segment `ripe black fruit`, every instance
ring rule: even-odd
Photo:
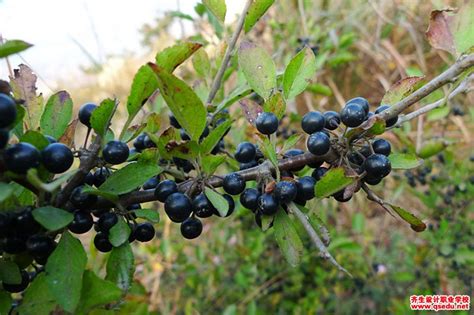
[[[9,127],[15,120],[17,115],[17,111],[15,102],[12,98],[5,94],[1,93],[0,94],[0,128],[2,128]]]
[[[169,119],[170,125],[177,129],[180,129],[181,127],[181,126],[174,115],[170,114],[169,117]]]
[[[109,212],[102,215],[101,215],[98,221],[98,226],[100,231],[106,232],[110,230],[118,221],[118,217],[115,213]]]
[[[398,120],[398,116],[395,117],[387,120],[386,121],[386,127],[390,127],[396,124]],[[381,105],[375,110],[375,114],[378,114],[387,109],[391,107],[388,105]]]
[[[268,135],[272,134],[277,131],[278,127],[278,119],[275,114],[268,112],[263,112],[257,117],[256,122],[256,127],[259,132],[263,134]]]
[[[3,287],[5,291],[12,293],[18,293],[23,291],[28,287],[30,280],[29,273],[22,269],[21,274],[21,283],[19,284],[9,284],[4,281],[3,283]]]
[[[19,143],[11,146],[5,150],[4,155],[5,164],[7,169],[15,173],[21,174],[25,174],[29,168],[35,168],[39,166],[40,158],[40,153],[33,145],[23,142]]]
[[[49,135],[45,135],[46,138],[50,144],[57,143],[57,140],[51,136]]]
[[[246,184],[245,180],[244,179],[240,174],[236,173],[233,173],[226,175],[223,180],[223,187],[225,192],[232,195],[237,195],[243,192],[245,188]]]
[[[362,106],[367,116],[369,113],[369,105],[368,100],[362,97],[355,97],[347,102],[347,104],[351,104],[353,103],[358,104]]]
[[[91,128],[91,121],[90,121],[92,113],[97,107],[97,105],[92,103],[87,103],[83,105],[82,105],[80,109],[78,114],[80,122],[89,128]]]
[[[307,133],[307,134],[311,134],[318,131],[322,131],[324,129],[325,125],[325,117],[319,112],[309,112],[304,115],[302,119],[301,124],[303,131]]]
[[[349,103],[342,109],[340,117],[341,117],[341,121],[347,126],[352,128],[357,127],[363,123],[365,119],[367,114],[362,106],[356,103]]]
[[[319,167],[313,171],[312,176],[316,181],[318,181],[325,175],[328,170],[326,167]]]
[[[98,251],[103,252],[107,252],[111,251],[113,247],[108,238],[108,233],[102,232],[98,232],[94,238],[94,244]]]
[[[389,156],[391,152],[391,147],[390,143],[386,140],[382,139],[377,139],[372,143],[372,147],[375,153],[382,154],[386,156]]]
[[[378,178],[382,178],[386,176],[390,173],[391,169],[391,164],[389,160],[385,155],[379,154],[373,154],[366,159],[363,164],[363,167],[366,172],[368,177],[373,179]]]
[[[226,194],[221,195],[227,200],[228,204],[228,209],[227,214],[223,217],[227,217],[231,215],[235,209],[235,203],[231,195]],[[214,208],[215,210],[214,214],[220,217],[221,217],[221,215],[218,210]]]
[[[193,239],[198,237],[202,232],[203,227],[201,222],[198,218],[191,217],[187,219],[182,223],[180,228],[182,236],[187,239]]]
[[[192,205],[190,199],[184,194],[179,192],[175,192],[167,197],[165,203],[165,211],[171,221],[179,223],[182,222],[189,217],[192,211]]]
[[[107,143],[102,152],[104,160],[108,163],[111,164],[115,165],[116,164],[120,164],[124,162],[128,159],[130,151],[126,143],[120,141],[114,140]]]
[[[344,197],[345,189],[342,190],[334,194],[333,195],[334,199],[340,202],[345,202],[349,201],[352,197],[352,195],[350,195],[346,197]]]
[[[300,200],[304,200],[306,201],[311,199],[314,198],[314,187],[316,183],[316,181],[313,177],[309,176],[305,176],[300,178],[296,181],[297,194],[295,198],[295,199]]]
[[[178,188],[176,182],[171,180],[164,180],[157,185],[154,193],[155,197],[161,202],[165,202],[168,196],[169,196],[174,193],[178,192]]]
[[[323,132],[317,132],[310,135],[307,140],[307,147],[308,149],[312,154],[320,156],[325,154],[329,151],[330,147],[330,138]]]
[[[159,183],[159,179],[156,177],[152,177],[143,184],[143,189],[155,189],[156,187]]]
[[[55,244],[53,240],[49,237],[45,235],[36,234],[38,235],[34,235],[30,236],[26,242],[26,247],[29,253],[33,256],[39,256],[48,255],[54,250]]]
[[[85,186],[77,186],[72,192],[70,198],[71,203],[77,208],[80,209],[90,209],[90,208],[97,200],[97,196],[92,194],[84,193],[82,191],[84,187]]]
[[[325,119],[325,128],[330,130],[334,130],[337,128],[341,121],[340,118],[339,113],[338,113],[334,111],[328,111],[323,113],[323,115]]]
[[[236,160],[241,163],[246,163],[250,162],[255,159],[256,155],[256,146],[249,142],[242,142],[237,146],[236,150],[235,155],[234,154]]]
[[[18,214],[17,215],[14,222],[15,226],[15,230],[18,232],[26,233],[31,235],[40,229],[40,226],[34,218],[32,214],[32,210],[31,208],[27,208]]]
[[[276,200],[280,203],[287,203],[293,200],[296,196],[297,192],[297,188],[295,183],[287,181],[281,181],[276,184],[274,191],[274,196]]]
[[[375,177],[367,176],[363,178],[364,182],[370,185],[376,185],[380,183],[382,179],[382,177]],[[414,178],[413,181],[414,183]],[[416,183],[415,184],[416,186]]]
[[[68,170],[73,164],[74,158],[72,151],[65,145],[61,143],[54,143],[47,146],[41,153],[41,159],[42,163],[49,172],[56,174],[62,173]]]
[[[78,210],[74,214],[74,218],[72,222],[68,225],[68,229],[72,232],[78,234],[82,234],[88,232],[92,227],[94,222],[93,221],[92,215],[88,212]]]
[[[142,150],[146,149],[144,141],[147,136],[145,133],[142,133],[134,140],[133,145],[137,152],[141,152]]]
[[[254,167],[258,165],[258,162],[254,160],[253,161],[246,163],[240,163],[239,166],[239,170],[249,169],[250,168]]]
[[[271,194],[263,193],[258,199],[258,208],[262,213],[263,214],[268,215],[272,215],[276,213],[278,209],[279,205],[278,201]]]
[[[0,149],[4,149],[8,143],[9,139],[9,130],[5,128],[1,128],[0,131]]]
[[[96,169],[93,175],[93,185],[97,187],[101,186],[107,179],[111,174],[111,172],[108,168],[104,167],[99,167],[101,168]]]
[[[248,209],[254,212],[257,210],[258,206],[258,198],[259,198],[261,194],[258,190],[253,188],[248,188],[250,189],[245,189],[243,193],[240,196],[240,201],[242,205],[243,206]]]
[[[4,252],[10,254],[17,254],[22,252],[26,249],[25,240],[16,235],[12,235],[8,237],[3,239],[2,238],[2,243],[0,244]]]
[[[208,199],[204,193],[201,193],[196,196],[192,199],[193,211],[197,217],[206,218],[212,216],[215,210],[213,205],[212,204]]]
[[[141,242],[147,242],[151,240],[152,240],[155,235],[155,229],[152,224],[148,222],[143,222],[145,223],[141,223],[136,226],[133,232],[135,239]]]

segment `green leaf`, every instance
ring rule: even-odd
[[[262,214],[260,218],[261,220],[261,230],[264,232],[270,229],[271,228],[274,221],[274,215],[268,215]]]
[[[156,56],[156,64],[167,72],[172,73],[176,68],[178,66],[188,59],[192,54],[202,47],[202,44],[194,42],[182,42],[167,48],[160,52]]]
[[[407,96],[411,94],[422,86],[424,82],[424,76],[415,76],[413,77],[407,77],[400,80],[393,85],[389,89],[385,94],[380,104],[388,104],[392,105],[398,102]]]
[[[474,45],[474,23],[472,17],[474,14],[474,5],[471,1],[467,1],[457,12],[450,8],[441,10],[435,10],[431,12],[429,28],[426,33],[429,43],[436,49],[442,49],[456,56],[466,52]]]
[[[445,140],[441,139],[437,139],[426,142],[417,153],[417,155],[421,158],[426,159],[439,153],[445,149],[448,145],[448,144]]]
[[[153,223],[158,223],[160,219],[158,211],[153,209],[138,209],[133,211],[133,213],[139,218],[145,219]]]
[[[8,260],[0,260],[0,281],[10,284],[20,284],[22,279],[19,267],[18,266],[15,262]]]
[[[202,166],[204,173],[210,175],[214,174],[215,170],[223,163],[224,163],[228,156],[224,155],[207,155],[202,158]]]
[[[46,207],[41,207],[33,210],[32,214],[35,220],[48,230],[55,231],[67,226],[68,224],[72,222],[74,218],[73,214],[64,210],[57,208],[49,206],[44,206]]]
[[[87,256],[81,243],[78,239],[74,238],[67,230],[63,234],[57,247],[49,258],[45,268],[48,287],[57,302],[67,312],[73,313],[79,302],[81,294],[83,273],[87,262]]]
[[[246,85],[235,88],[217,107],[216,112],[219,112],[227,108],[238,101],[245,97],[249,95],[254,91]]]
[[[134,256],[130,244],[127,242],[119,247],[114,247],[111,252],[108,258],[106,268],[106,277],[105,279],[114,283],[125,292],[129,289],[133,280],[133,276],[135,268],[134,261]]]
[[[111,243],[114,247],[118,247],[127,242],[131,232],[131,230],[129,226],[125,221],[124,219],[120,218],[119,218],[118,222],[110,229],[109,234],[109,239]]]
[[[289,264],[294,267],[300,263],[303,252],[303,244],[299,236],[293,223],[285,212],[280,209],[276,214],[273,227],[276,240],[281,251],[283,255]]]
[[[99,190],[104,192],[113,194],[118,195],[127,193],[135,189],[144,183],[150,178],[157,175],[161,172],[161,168],[155,164],[140,162],[134,162],[136,163],[131,163],[113,173],[99,188]]]
[[[204,154],[209,154],[219,142],[221,139],[229,129],[232,123],[231,119],[226,121],[219,125],[211,131],[207,137],[203,140],[200,146],[201,153]]]
[[[0,203],[4,202],[7,199],[11,196],[14,190],[12,186],[6,183],[0,182]]]
[[[8,40],[1,44],[0,45],[0,58],[3,58],[8,56],[14,54],[18,53],[32,47],[32,45],[24,41],[20,40]]]
[[[46,104],[40,120],[40,125],[42,132],[46,135],[52,136],[53,138],[58,139],[64,134],[72,117],[73,109],[73,103],[69,94],[65,91],[59,91],[51,96],[48,100]]]
[[[127,100],[127,109],[129,116],[127,122],[131,123],[134,118],[148,99],[158,88],[158,82],[156,76],[152,70],[148,65],[142,65],[139,69],[135,75],[132,84],[130,94]]]
[[[13,300],[12,299],[10,294],[5,291],[1,290],[0,291],[0,314],[9,314],[10,308],[11,310]],[[24,313],[22,311],[21,315],[22,314],[28,315],[28,313]],[[24,297],[23,300],[22,304],[24,303],[25,299]],[[33,314],[31,313],[29,313],[29,314]]]
[[[146,122],[141,124],[129,127],[125,130],[122,138],[120,140],[126,143],[127,143],[136,138],[144,131],[147,126]],[[154,114],[153,112],[150,116]]]
[[[122,292],[115,284],[109,281],[100,279],[94,272],[87,270],[84,273],[81,293],[80,302],[77,309],[76,314],[89,314],[89,311],[99,306],[107,304],[112,302],[117,301],[121,298]]]
[[[226,12],[226,5],[225,0],[202,0],[203,3],[212,13],[221,23],[224,23]]]
[[[315,196],[319,198],[323,198],[328,197],[350,185],[354,183],[355,179],[351,177],[346,177],[343,167],[338,167],[336,168],[332,168],[316,183],[315,188]]]
[[[119,199],[117,194],[106,192],[100,190],[94,187],[85,184],[83,189],[82,190],[83,193],[85,193],[93,195],[100,196],[106,199],[115,203],[118,202]]]
[[[315,94],[318,94],[326,96],[332,96],[332,91],[330,87],[326,85],[317,83],[312,84],[308,85],[306,89],[311,92]]]
[[[166,159],[171,159],[172,157],[167,148],[169,143],[174,141],[178,141],[179,137],[177,130],[173,127],[169,127],[163,131],[160,135],[157,142],[157,147],[161,156]]]
[[[304,91],[309,84],[317,69],[316,60],[315,56],[313,52],[310,47],[306,47],[296,55],[295,55],[286,68],[283,77],[283,89],[286,99],[292,99]]]
[[[260,148],[265,157],[269,159],[273,166],[277,167],[278,165],[278,160],[277,155],[275,149],[273,145],[268,138],[264,137],[261,137],[260,141],[261,145]]]
[[[264,103],[263,108],[264,112],[271,112],[275,114],[278,118],[280,120],[285,115],[286,111],[286,104],[285,100],[280,92],[278,92],[274,94]]]
[[[290,149],[291,149],[299,142],[302,137],[302,135],[300,134],[295,134],[286,139],[283,146],[281,150],[283,153]]]
[[[210,61],[208,55],[204,49],[204,48],[197,50],[192,59],[193,66],[195,70],[202,78],[207,79],[209,76],[210,71],[211,67]]]
[[[45,136],[39,132],[37,131],[29,130],[19,138],[20,142],[25,142],[31,144],[41,151],[42,150],[47,146],[49,145],[49,142]]]
[[[196,94],[187,84],[164,69],[151,64],[150,65],[157,75],[159,88],[165,100],[173,114],[179,123],[185,130],[192,140],[198,141],[206,125],[207,112],[202,102]]]
[[[252,28],[266,12],[274,2],[276,0],[254,0],[250,7],[244,22],[244,27],[245,33],[248,33]]]
[[[392,209],[405,221],[410,224],[410,226],[413,230],[417,232],[421,232],[425,230],[426,228],[426,224],[414,215],[413,214],[398,206],[392,205],[394,204],[389,204]]]
[[[436,108],[427,113],[427,121],[434,121],[439,120],[448,116],[450,112],[450,107],[448,106],[443,106],[439,108]]]
[[[212,204],[218,211],[221,217],[226,217],[229,209],[229,204],[227,200],[220,194],[207,187],[206,187],[204,191],[206,196]]]
[[[161,116],[157,113],[151,113],[148,117],[147,119],[146,128],[145,127],[146,132],[150,134],[154,134],[158,132],[160,128],[161,122]]]
[[[26,290],[22,301],[20,305],[17,310],[18,314],[27,315],[49,314],[53,312],[57,304],[48,286],[46,278],[46,274],[44,272],[38,274],[33,281]]]
[[[116,101],[111,99],[107,99],[102,101],[99,107],[98,107],[92,112],[91,121],[91,125],[95,132],[100,136],[104,137],[108,129],[111,119],[114,114],[116,105]]]
[[[392,153],[389,157],[391,164],[392,169],[410,169],[415,168],[423,164],[423,160],[418,158],[416,155],[408,153]]]
[[[276,87],[276,68],[274,63],[270,56],[265,49],[258,47],[254,44],[247,41],[243,41],[240,46],[238,54],[239,65],[250,87],[258,94],[266,100],[269,98],[272,92]]]

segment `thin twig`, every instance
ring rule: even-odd
[[[306,17],[304,5],[304,1],[302,0],[298,0],[298,7],[301,21],[303,32],[304,37],[308,37],[309,33],[308,28],[306,21]]]
[[[392,216],[395,217],[388,207],[386,206],[387,204],[384,200],[377,195],[364,183],[361,186],[361,187],[367,195],[367,199],[368,199],[377,203]]]
[[[326,247],[319,236],[314,229],[310,222],[308,218],[294,203],[289,203],[288,208],[296,217],[301,223],[308,234],[313,243],[319,251],[322,257],[328,260],[341,271],[345,273],[352,278],[353,276],[335,260]]]
[[[228,45],[221,65],[215,77],[207,100],[207,104],[211,104],[221,85],[222,79],[230,59],[232,55],[238,39],[242,30],[246,16],[250,6],[253,2],[253,0],[247,0],[247,1],[241,15],[240,16],[235,30]]]

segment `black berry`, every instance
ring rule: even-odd
[[[84,193],[82,191],[84,187],[85,186],[77,186],[72,192],[70,198],[71,203],[77,208],[80,209],[89,209],[97,200],[97,196],[92,194]]]
[[[309,200],[313,198],[314,198],[314,187],[316,183],[316,181],[313,177],[309,176],[305,176],[300,178],[296,181],[297,194],[295,198],[295,199],[302,200]]]
[[[318,181],[325,175],[328,170],[326,167],[319,167],[313,171],[312,176],[316,181]]]
[[[155,189],[156,187],[159,183],[159,179],[156,177],[152,177],[143,184],[143,189]]]
[[[5,150],[4,155],[5,164],[7,169],[15,173],[21,174],[25,174],[30,168],[35,168],[39,166],[40,158],[41,156],[39,151],[32,145],[24,142],[19,143],[11,146]]]
[[[255,159],[256,155],[256,146],[249,142],[242,142],[237,146],[236,150],[235,155],[234,154],[236,160],[241,163],[246,163],[250,162]]]
[[[348,103],[343,109],[340,116],[342,123],[343,123],[347,126],[352,128],[357,127],[363,123],[365,119],[367,114],[362,106],[356,103]]]
[[[93,175],[93,182],[94,186],[98,187],[102,185],[107,179],[111,174],[111,172],[108,168],[104,167],[99,167],[101,168],[96,169]]]
[[[17,215],[15,219],[15,230],[18,232],[26,233],[31,235],[40,229],[40,226],[34,218],[32,214],[32,210],[31,208],[27,208],[18,214]]]
[[[202,232],[203,227],[201,222],[198,218],[190,217],[183,222],[182,221],[181,226],[180,228],[182,236],[187,239],[193,239],[198,237]]]
[[[367,116],[369,113],[369,104],[368,100],[362,97],[356,97],[352,99],[348,101],[347,100],[347,104],[357,104],[363,107],[364,110]]]
[[[206,218],[212,216],[215,210],[213,205],[212,204],[208,199],[204,193],[201,193],[194,197],[192,201],[193,211],[195,215],[202,218]]]
[[[102,152],[104,160],[108,163],[111,164],[115,165],[116,164],[120,164],[124,162],[128,159],[130,151],[126,143],[120,141],[114,140],[107,143]]]
[[[390,143],[386,140],[382,139],[377,139],[372,143],[372,147],[375,153],[382,154],[386,156],[389,156],[391,152],[391,147]]]
[[[88,232],[92,227],[94,222],[93,221],[92,215],[88,212],[78,210],[74,214],[74,218],[72,222],[68,225],[68,229],[72,232],[78,234],[82,234]]]
[[[170,114],[169,117],[169,119],[170,125],[177,129],[180,129],[181,127],[181,126],[174,115]]]
[[[146,149],[144,141],[147,136],[145,135],[147,134],[142,133],[134,140],[133,145],[137,152],[141,152],[142,150]]]
[[[344,197],[345,189],[342,190],[334,194],[333,195],[334,199],[338,201],[339,202],[345,202],[349,201],[352,197],[352,195],[351,195]]]
[[[339,113],[338,113],[334,111],[326,111],[328,112],[324,112],[325,124],[325,128],[331,130],[335,130],[339,125],[341,121],[340,118]]]
[[[378,178],[382,178],[386,176],[390,173],[391,169],[391,164],[389,160],[385,155],[379,154],[373,154],[366,159],[363,164],[363,167],[366,172],[368,177],[373,179]]]
[[[57,143],[57,140],[51,136],[49,135],[45,135],[46,138],[50,144]]]
[[[171,180],[164,180],[157,185],[154,193],[155,197],[161,202],[165,202],[168,196],[169,196],[174,193],[178,193],[178,188],[176,182]]]
[[[155,235],[155,229],[152,224],[148,222],[143,222],[145,223],[141,223],[136,226],[133,232],[135,239],[141,242],[147,242],[151,240],[152,240]]]
[[[171,221],[179,223],[182,222],[189,217],[192,211],[192,204],[189,198],[184,194],[179,192],[175,192],[167,197],[165,203],[165,211]]]
[[[278,119],[275,114],[268,112],[263,112],[257,117],[256,122],[256,127],[259,132],[263,134],[268,135],[272,134],[277,131],[278,127]]]
[[[2,128],[9,127],[15,120],[17,116],[17,111],[15,102],[12,98],[5,94],[1,93],[0,94],[0,128]]]
[[[30,281],[30,277],[28,273],[24,270],[22,270],[21,273],[21,280],[20,284],[9,284],[4,281],[3,283],[3,287],[5,291],[12,293],[18,293],[24,291],[28,286]]]
[[[45,235],[36,234],[38,235],[34,235],[30,236],[26,242],[26,247],[29,253],[33,256],[39,256],[48,255],[54,250],[55,246],[55,242],[49,237]]]
[[[9,139],[9,130],[5,128],[1,128],[0,131],[0,149],[4,149],[8,143]]]
[[[276,185],[273,193],[276,200],[280,203],[287,203],[293,200],[296,196],[297,192],[297,188],[295,183],[287,181],[281,181],[276,184]]]
[[[101,215],[98,221],[98,226],[100,231],[106,232],[110,230],[118,221],[118,217],[115,213],[109,212],[102,215]]]
[[[325,132],[317,132],[310,135],[307,140],[307,147],[310,152],[315,155],[319,156],[324,155],[329,151],[330,147],[330,139]]]
[[[57,174],[62,173],[68,170],[73,164],[74,158],[72,151],[65,145],[61,143],[54,143],[47,146],[41,153],[41,159],[42,163],[47,170],[52,173]]]
[[[94,238],[94,244],[97,250],[101,252],[107,252],[111,251],[113,247],[108,238],[108,234],[104,232],[98,232]]]
[[[83,105],[82,105],[80,109],[78,114],[80,122],[89,128],[91,128],[91,120],[92,113],[97,107],[97,105],[92,103],[87,103]]]
[[[302,119],[301,124],[303,131],[307,133],[307,134],[311,134],[318,131],[322,131],[324,129],[325,125],[325,117],[319,112],[309,112],[304,115]]]
[[[276,213],[278,209],[279,205],[278,201],[271,194],[263,193],[258,199],[258,207],[262,214],[268,215],[272,215]]]
[[[260,193],[257,189],[251,188],[249,188],[244,190],[242,194],[240,196],[240,203],[246,208],[254,212],[257,210],[258,206],[258,198],[259,198],[261,194]]]
[[[245,180],[244,179],[240,174],[236,173],[233,173],[226,175],[223,180],[223,187],[225,192],[232,195],[237,195],[243,192],[245,188],[246,184]]]

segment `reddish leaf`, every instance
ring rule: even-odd
[[[255,102],[248,99],[244,99],[239,101],[239,103],[246,118],[249,122],[251,124],[255,127],[255,121],[258,115],[263,112],[263,111],[262,107]]]
[[[74,147],[74,140],[75,132],[78,121],[78,119],[76,119],[69,123],[69,124],[66,129],[66,130],[59,140],[59,142],[60,142],[68,146],[69,147]]]

